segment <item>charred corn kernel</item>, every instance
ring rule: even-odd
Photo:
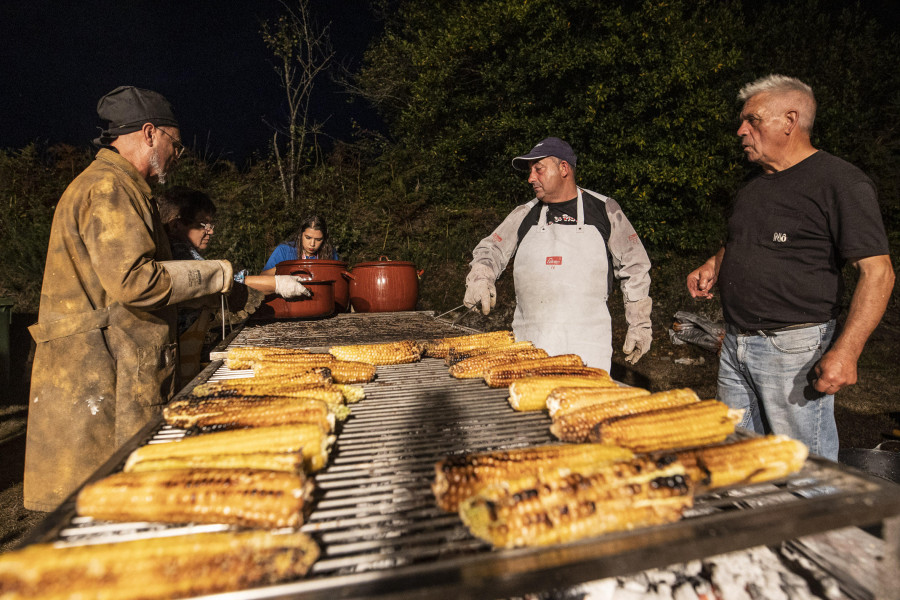
[[[305,385],[331,383],[330,370],[322,368],[311,372],[306,372],[292,376],[258,376],[211,382],[197,385],[190,391],[193,396],[201,396],[237,394],[262,396],[269,395],[288,395],[289,390],[298,389]]]
[[[485,382],[491,387],[507,387],[514,381],[525,377],[563,375],[576,375],[601,377],[607,372],[601,369],[585,367],[580,357],[575,354],[565,354],[551,357],[519,361],[515,363],[497,366],[490,369],[484,375]]]
[[[527,411],[542,410],[547,407],[546,401],[550,393],[556,388],[566,386],[583,386],[589,388],[620,389],[607,373],[593,377],[563,376],[539,376],[522,378],[512,382],[509,387],[510,394],[508,400],[513,409],[520,411]]]
[[[808,455],[808,449],[803,443],[782,435],[769,435],[769,436],[746,439],[727,444],[698,448],[677,453],[679,461],[683,463],[689,477],[699,486],[709,489],[738,484],[764,482],[784,477],[801,469]]]
[[[504,330],[466,335],[441,338],[426,342],[424,351],[426,356],[440,358],[446,358],[452,349],[458,352],[473,350],[481,348],[491,348],[509,345],[515,342],[515,337],[512,331]]]
[[[606,443],[624,446],[638,452],[647,452],[691,447],[722,442],[729,434],[733,433],[736,423],[740,422],[742,411],[729,409],[726,405],[714,400],[707,400],[682,406],[613,418],[597,424],[591,431],[589,438],[592,442]]]
[[[551,418],[559,414],[569,412],[599,403],[628,398],[651,395],[649,391],[641,388],[631,387],[600,387],[588,388],[580,385],[576,387],[560,387],[552,390],[545,400]]]
[[[130,471],[135,464],[145,460],[160,460],[169,458],[224,454],[236,454],[300,452],[304,459],[307,471],[312,472],[320,469],[326,464],[330,448],[334,438],[317,425],[299,424],[236,430],[204,434],[188,437],[178,441],[145,445],[135,450],[126,461],[124,471]]]
[[[487,486],[505,480],[552,471],[589,471],[613,461],[632,459],[632,451],[619,447],[600,444],[581,444],[577,445],[555,444],[486,453],[480,453],[448,457],[435,465],[435,478],[432,489],[439,507],[448,511],[456,511],[461,501]]]
[[[308,354],[298,360],[293,358],[283,359],[277,356],[274,360],[257,361],[252,363],[252,367],[256,375],[267,376],[275,376],[303,372],[307,370],[322,367],[328,368],[335,383],[363,383],[371,381],[375,378],[376,370],[375,365],[354,361],[348,361],[338,360],[329,354]]]
[[[336,358],[340,360],[366,363],[372,365],[390,365],[416,362],[420,360],[422,350],[419,344],[411,340],[374,344],[365,344],[334,346],[328,351]]]
[[[616,417],[641,413],[662,409],[676,407],[699,402],[699,398],[692,390],[684,388],[647,395],[596,403],[573,411],[558,413],[554,416],[550,430],[558,439],[568,442],[582,442],[588,439],[591,431],[597,424]]]
[[[463,501],[459,508],[460,517],[474,535],[498,547],[541,546],[568,542],[609,532],[675,521],[680,518],[684,509],[691,506],[693,497],[690,481],[684,475],[684,467],[668,458],[655,461],[643,458],[608,464],[589,474],[571,473],[561,476],[537,475],[491,485]]]
[[[302,524],[304,507],[312,492],[313,484],[301,473],[239,469],[181,469],[165,471],[117,473],[84,487],[78,495],[76,505],[78,514],[98,520],[119,521],[145,521],[169,523],[222,523],[248,527],[297,527]]]
[[[502,351],[479,355],[460,361],[449,368],[450,375],[456,378],[483,378],[486,372],[493,367],[517,363],[522,361],[549,357],[545,350],[536,348]]]
[[[127,600],[135,598],[150,600],[190,597],[233,591],[295,579],[306,574],[319,555],[319,548],[306,534],[294,531],[244,530],[151,538],[113,543],[73,546],[59,546],[55,544],[36,544],[0,556],[0,598],[38,598],[45,600],[72,598],[89,598],[97,600]]]
[[[304,472],[306,461],[300,452],[292,451],[288,452],[259,452],[236,454],[209,454],[142,460],[129,465],[128,472],[140,472],[173,470],[199,468],[218,469],[242,469],[280,471],[292,473],[300,473]]]
[[[481,347],[469,349],[458,349],[451,347],[445,359],[445,363],[449,367],[463,360],[477,356],[482,356],[499,352],[507,352],[517,350],[531,349],[535,348],[532,342],[528,341],[521,341],[507,345],[503,345],[498,347],[486,348]]]
[[[229,349],[226,355],[226,366],[230,369],[247,369],[252,368],[252,363],[270,357],[288,357],[309,354],[309,350],[271,347],[238,347]]]
[[[312,398],[302,398],[273,396],[256,398],[250,397],[213,397],[180,399],[172,402],[163,409],[164,420],[171,426],[188,429],[192,428],[211,429],[231,429],[304,423],[317,424],[329,432],[333,430],[335,418],[325,402]]]

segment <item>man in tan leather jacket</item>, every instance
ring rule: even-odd
[[[175,303],[231,289],[233,269],[227,261],[172,261],[169,247],[148,182],[163,181],[183,149],[178,124],[166,99],[152,91],[120,86],[98,102],[98,115],[110,125],[95,142],[102,146],[93,163],[73,181],[61,197],[54,214],[43,281],[38,321],[30,330],[37,344],[33,367],[28,419],[24,491],[24,504],[29,510],[53,510],[124,443],[155,416],[172,394],[176,362]]]

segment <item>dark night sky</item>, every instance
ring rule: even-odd
[[[20,148],[37,139],[85,146],[96,134],[100,122],[95,113],[98,98],[121,84],[155,89],[169,99],[182,126],[182,137],[197,150],[240,161],[256,150],[265,152],[272,132],[262,119],[277,120],[285,113],[285,99],[270,61],[274,60],[260,36],[260,22],[274,19],[283,8],[277,0],[83,0],[8,0],[0,4],[0,148]],[[377,26],[364,0],[309,0],[314,17],[330,27],[337,60],[356,65]],[[367,127],[378,127],[378,121],[358,98],[353,104],[325,77],[318,79],[313,116],[320,121],[327,119],[326,133],[339,138],[347,138],[353,117]]]

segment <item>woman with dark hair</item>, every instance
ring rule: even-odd
[[[204,260],[202,253],[208,246],[215,229],[216,207],[208,195],[200,191],[177,186],[167,190],[157,198],[161,218],[170,242],[173,258],[177,260]],[[186,304],[180,304],[178,310],[178,329],[182,384],[199,372],[207,332],[217,319],[216,310],[218,306],[217,298],[206,297]],[[290,275],[249,275],[247,269],[234,273],[235,283],[228,298],[229,308],[235,311],[239,319],[244,318],[255,311],[264,299],[264,295],[274,293],[285,298],[296,298],[310,295],[309,291],[303,286],[299,277]]]
[[[304,219],[299,227],[289,240],[278,245],[268,259],[261,274],[266,275],[274,274],[277,264],[284,261],[303,259],[316,259],[339,260],[339,256],[330,243],[328,237],[327,225],[324,218],[314,214]]]

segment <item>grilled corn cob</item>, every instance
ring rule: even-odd
[[[545,400],[550,417],[555,417],[559,414],[568,412],[603,402],[650,395],[649,391],[641,388],[631,387],[600,387],[588,388],[580,385],[576,387],[560,387],[552,390]]]
[[[191,597],[273,584],[303,576],[319,556],[319,548],[306,534],[294,531],[275,533],[264,530],[232,531],[152,538],[115,543],[62,547],[51,544],[37,544],[0,556],[0,598],[39,598],[43,600],[86,598],[97,600],[126,600],[136,598],[147,600]]]
[[[717,488],[742,483],[754,483],[768,481],[784,477],[801,469],[808,455],[808,449],[803,443],[782,435],[768,435],[770,436],[750,438],[727,444],[697,448],[676,453],[679,460],[684,464],[687,474],[697,485],[707,489]]]
[[[572,541],[613,531],[629,529],[679,520],[684,509],[692,505],[692,489],[681,465],[670,458],[653,461],[645,458],[607,464],[590,474],[572,473],[561,477],[537,475],[491,485],[460,503],[459,514],[472,533],[498,547],[539,546]]]
[[[425,344],[425,355],[431,357],[446,358],[452,349],[459,352],[480,349],[486,349],[509,345],[515,342],[514,334],[510,331],[504,330],[474,334],[441,338],[430,341]]]
[[[494,352],[474,356],[458,362],[449,368],[450,375],[456,378],[483,378],[486,372],[491,368],[520,362],[524,360],[530,360],[549,357],[545,350],[536,348]]]
[[[211,455],[236,455],[260,453],[275,453],[298,452],[303,456],[306,470],[312,472],[320,469],[327,463],[329,449],[335,438],[316,425],[301,424],[266,427],[219,432],[187,437],[179,441],[145,445],[133,451],[125,463],[124,471],[130,471],[136,463],[146,460],[159,460],[171,458]]]
[[[488,370],[484,376],[485,382],[491,387],[507,387],[514,381],[525,377],[538,376],[567,375],[580,375],[601,377],[607,372],[601,369],[585,367],[580,357],[575,354],[565,354],[544,358],[524,360],[509,364],[497,366]]]
[[[329,432],[333,430],[335,418],[324,401],[311,398],[277,397],[213,397],[180,399],[172,402],[163,409],[164,420],[170,425],[186,429],[194,428],[209,429],[228,429],[305,423],[316,424]]]
[[[255,375],[270,376],[289,375],[320,367],[325,367],[329,369],[333,381],[339,383],[365,383],[375,379],[376,369],[374,365],[356,361],[348,361],[338,360],[329,354],[308,354],[296,359],[293,357],[284,359],[280,357],[253,362],[252,367]]]
[[[294,349],[271,347],[236,347],[228,350],[226,357],[226,366],[230,369],[247,369],[252,368],[252,363],[257,361],[275,357],[292,357],[309,354],[310,350],[300,349]]]
[[[489,485],[504,480],[514,479],[527,475],[560,470],[571,471],[591,470],[612,461],[632,459],[633,455],[628,449],[600,444],[588,444],[572,445],[556,444],[509,450],[449,457],[435,464],[435,478],[432,489],[439,507],[447,511],[457,511],[460,502]]]
[[[723,403],[713,400],[707,400],[682,406],[613,418],[597,424],[592,430],[589,437],[590,441],[624,446],[638,452],[647,452],[691,447],[721,442],[734,431],[735,425],[740,421],[743,411],[730,409]]]
[[[191,391],[192,395],[198,397],[220,396],[225,397],[258,397],[277,396],[320,399],[325,402],[334,413],[337,419],[342,420],[349,416],[349,411],[344,405],[345,394],[349,391],[336,387],[332,384],[319,382],[305,383],[285,382],[280,384],[275,376],[270,382],[268,377],[260,378],[268,381],[262,384],[253,383],[257,377],[196,385]]]
[[[621,389],[607,374],[605,376],[589,377],[567,376],[542,376],[526,377],[512,382],[509,387],[510,394],[508,400],[513,409],[520,411],[527,411],[542,410],[547,407],[546,403],[548,395],[556,388],[566,386],[582,386],[590,388]]]
[[[336,383],[331,385],[339,391],[340,391],[344,398],[345,402],[350,403],[355,403],[360,401],[365,398],[365,392],[363,387],[357,385],[339,384]]]
[[[644,396],[602,402],[564,413],[557,413],[549,431],[559,439],[568,442],[582,442],[587,440],[591,431],[597,424],[616,417],[675,407],[700,402],[699,398],[692,390],[685,388],[662,392]]]
[[[334,346],[328,351],[339,360],[361,362],[373,365],[388,365],[410,363],[420,361],[422,350],[419,344],[411,340],[374,344],[365,344]]]
[[[287,452],[258,452],[235,454],[202,454],[190,456],[165,457],[136,461],[128,467],[127,472],[136,472],[158,471],[205,468],[206,469],[243,469],[277,471],[282,471],[290,473],[304,473],[306,461],[300,452],[291,451]]]
[[[531,349],[535,347],[531,341],[521,341],[506,345],[502,345],[498,347],[484,348],[483,347],[468,349],[458,349],[451,347],[444,360],[448,367],[453,365],[463,360],[476,356],[481,356],[498,352],[507,352],[515,350]]]
[[[298,389],[305,385],[315,384],[332,383],[330,370],[323,368],[310,372],[306,372],[293,376],[263,376],[245,377],[201,384],[195,386],[190,392],[195,396],[205,396],[232,393],[261,396],[270,395],[286,395],[287,390]]]
[[[247,527],[297,527],[302,524],[304,507],[312,492],[313,484],[301,473],[238,469],[183,469],[165,471],[130,473],[117,473],[84,487],[78,495],[76,505],[78,514],[99,520],[118,521],[147,521],[169,523],[224,523]]]

